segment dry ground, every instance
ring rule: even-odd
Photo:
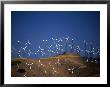
[[[58,55],[53,57],[45,58],[36,59],[26,58],[17,58],[12,60],[11,65],[11,76],[14,77],[99,77],[100,75],[100,64],[98,63],[93,63],[87,62],[80,57],[79,55],[75,54],[65,54],[61,55]]]

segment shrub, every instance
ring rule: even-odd
[[[18,72],[21,73],[25,73],[26,72],[25,69],[18,69],[17,73]]]
[[[11,65],[16,65],[21,63],[21,61],[17,60],[13,61],[12,60]]]

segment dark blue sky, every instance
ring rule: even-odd
[[[39,43],[40,45],[42,40],[47,40],[53,37],[56,38],[62,37],[66,35],[70,36],[71,37],[76,38],[76,42],[80,45],[82,45],[82,42],[85,40],[90,43],[91,42],[93,42],[94,46],[94,47],[99,48],[100,46],[100,12],[96,11],[67,11],[63,12],[63,11],[56,12],[52,11],[48,12],[44,11],[12,11],[11,14],[11,26],[12,42],[12,46],[15,46],[17,41],[21,41],[23,42],[27,40],[30,40],[34,46],[35,47],[39,45]]]

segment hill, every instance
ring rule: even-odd
[[[12,60],[11,63],[11,76],[14,77],[95,77],[100,76],[100,65],[99,63],[91,62],[87,62],[77,54],[64,54],[60,55],[57,55],[52,57],[44,58],[35,59],[29,58],[17,58]]]

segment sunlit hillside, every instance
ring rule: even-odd
[[[14,77],[93,77],[100,76],[100,65],[99,63],[95,61],[93,62],[85,60],[84,59],[79,56],[81,55],[75,54],[70,54],[65,53],[65,54],[53,56],[52,57],[44,58],[35,59],[29,58],[16,58],[12,60],[11,65],[11,76]]]

